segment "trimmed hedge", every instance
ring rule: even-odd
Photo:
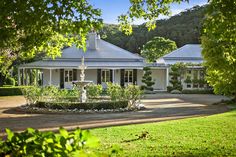
[[[35,104],[35,106],[41,108],[58,109],[82,109],[86,110],[95,109],[101,110],[102,109],[111,109],[126,108],[128,105],[128,101],[112,101],[94,102],[88,102],[84,103],[76,102],[46,102],[40,101]]]
[[[194,89],[192,90],[188,89],[190,90],[185,89],[183,91],[182,89],[182,94],[214,94],[213,90],[211,89]]]
[[[10,96],[19,95],[23,95],[21,89],[24,88],[28,88],[32,86],[15,86],[7,87],[9,86],[5,87],[0,87],[0,96]]]

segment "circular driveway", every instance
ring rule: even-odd
[[[160,93],[162,94],[149,95],[145,96],[141,103],[145,104],[146,109],[145,110],[129,112],[117,113],[105,113],[75,114],[71,113],[61,114],[27,114],[23,113],[9,112],[14,108],[21,105],[25,104],[25,100],[23,96],[0,97],[0,126],[1,130],[7,128],[9,128],[14,131],[20,131],[24,130],[29,127],[39,129],[43,131],[46,130],[58,130],[59,127],[62,126],[67,129],[74,129],[78,127],[83,128],[90,128],[111,126],[142,123],[155,122],[185,118],[210,115],[224,112],[228,111],[227,106],[217,105],[212,105],[212,104],[220,101],[227,98],[223,96],[211,95],[190,94],[188,95],[184,94],[178,95],[168,94]]]

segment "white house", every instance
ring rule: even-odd
[[[150,66],[152,70],[152,76],[155,83],[153,87],[156,90],[160,90],[165,91],[169,83],[169,66],[177,62],[184,62],[201,63],[202,61],[200,45],[186,45],[183,47],[166,55],[153,64],[146,64],[143,58],[137,55],[116,46],[101,39],[94,33],[90,33],[88,38],[87,51],[84,52],[74,46],[66,48],[62,50],[62,56],[53,60],[48,58],[19,66],[18,71],[18,81],[20,85],[29,85],[32,81],[30,76],[32,69],[39,71],[41,75],[35,75],[41,78],[43,86],[50,85],[55,85],[61,88],[72,88],[72,81],[79,80],[80,71],[78,67],[81,63],[81,58],[84,57],[87,68],[85,71],[86,80],[90,80],[97,84],[102,84],[105,88],[105,83],[110,81],[111,82],[120,84],[122,86],[132,83],[133,84],[142,85],[143,67],[146,66]]]

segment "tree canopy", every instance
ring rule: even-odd
[[[174,41],[167,39],[166,39],[162,37],[154,37],[154,38],[146,43],[143,47],[141,51],[141,55],[149,62],[154,62],[159,58],[167,54],[176,49],[177,49],[176,43]]]
[[[130,51],[131,52],[140,54],[142,48],[144,44],[151,40],[157,36],[163,37],[175,41],[178,47],[180,47],[186,44],[200,44],[200,35],[202,27],[202,23],[205,15],[206,6],[194,6],[194,7],[186,10],[178,14],[167,19],[157,20],[156,23],[157,27],[153,30],[149,31],[146,28],[145,24],[139,25],[133,25],[133,30],[132,34],[128,36],[118,30],[119,26],[114,24],[104,24],[104,27],[100,30],[101,38],[111,43]]]
[[[203,55],[206,67],[207,67],[207,79],[210,85],[214,88],[215,92],[227,95],[235,95],[236,99],[236,2],[231,0],[211,0],[208,9],[208,13],[205,21],[204,22],[203,36],[202,37]]]

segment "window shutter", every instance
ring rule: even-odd
[[[125,70],[123,69],[121,69],[120,72],[120,84],[123,88],[124,86],[124,74]]]
[[[77,79],[77,69],[73,69],[73,81],[76,81]]]
[[[133,84],[136,85],[137,85],[137,69],[133,69]]]
[[[113,70],[110,70],[110,82],[113,82]]]
[[[97,69],[97,84],[101,84],[101,69]]]
[[[64,88],[64,69],[60,69],[60,88]]]

